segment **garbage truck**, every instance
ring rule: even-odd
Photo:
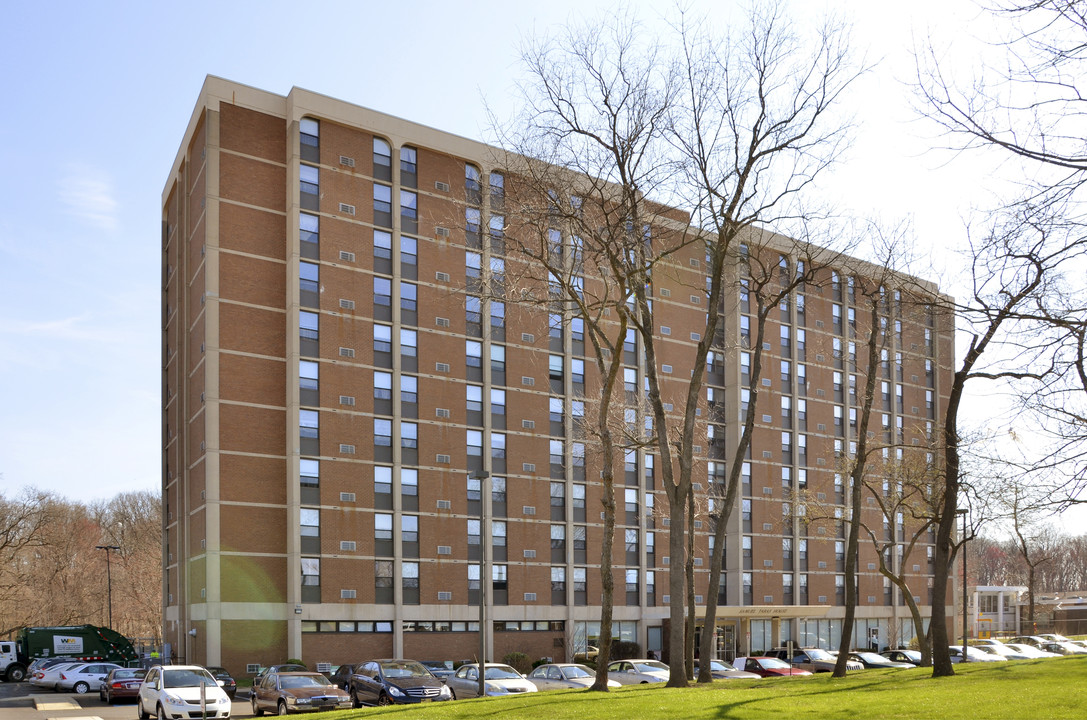
[[[33,659],[59,657],[90,661],[101,660],[127,666],[139,664],[138,654],[128,639],[111,629],[92,625],[73,626],[27,627],[20,629],[15,641],[0,641],[0,673],[6,681],[17,682],[25,678],[27,666]]]

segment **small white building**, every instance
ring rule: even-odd
[[[968,625],[972,636],[978,638],[985,638],[1009,634],[1013,635],[1020,634],[1020,619],[1028,588],[1024,586],[971,586],[970,604],[971,618]]]

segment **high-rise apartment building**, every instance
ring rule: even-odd
[[[208,77],[162,194],[164,633],[176,660],[226,665],[234,672],[291,658],[336,664],[372,657],[474,658],[479,650],[479,592],[487,594],[486,642],[490,659],[515,651],[567,660],[599,632],[601,517],[599,460],[579,423],[599,386],[580,318],[479,290],[517,262],[504,235],[513,223],[507,193],[517,182],[492,147],[296,88],[285,97]],[[757,430],[729,527],[716,633],[720,653],[766,649],[779,642],[834,643],[843,615],[845,486],[840,458],[856,440],[858,399],[856,270],[843,270],[793,294],[769,319]],[[659,652],[666,646],[669,565],[664,495],[652,446],[626,451],[616,484],[614,635]],[[887,463],[926,443],[940,408],[953,348],[950,328],[935,314],[904,313],[900,288],[887,286],[882,319],[887,329],[871,429]],[[697,445],[696,492],[724,476],[749,392],[751,307],[742,296],[728,303],[722,346],[707,359],[705,440]],[[705,312],[703,254],[695,247],[654,278],[662,387],[678,408]],[[857,644],[907,642],[914,634],[902,597],[878,571],[872,544],[861,541]],[[930,603],[932,539],[926,536],[910,556],[893,558],[926,614]],[[645,359],[633,333],[624,346],[623,390],[633,406],[645,385]],[[710,522],[695,520],[695,600],[701,612],[708,578]],[[879,516],[872,502],[864,511],[880,537],[905,539],[911,519]],[[908,292],[938,292],[911,277]],[[804,516],[824,507],[827,523]],[[557,245],[577,252],[557,229]]]

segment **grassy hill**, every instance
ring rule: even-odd
[[[825,674],[807,677],[754,681],[717,681],[711,685],[674,689],[657,686],[630,686],[604,694],[579,691],[548,691],[512,698],[493,698],[385,708],[373,708],[335,713],[338,719],[373,716],[437,720],[454,717],[458,720],[536,719],[541,720],[591,719],[610,720],[754,720],[808,718],[823,720],[936,720],[973,720],[992,719],[1027,720],[1081,719],[1087,716],[1087,655],[1056,659],[994,663],[974,663],[956,667],[956,677],[932,679],[930,669],[860,671],[838,681]]]

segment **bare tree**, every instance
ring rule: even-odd
[[[0,609],[0,636],[9,636],[12,631],[27,624],[33,607],[33,597],[31,580],[34,564],[31,559],[46,543],[46,528],[52,520],[49,502],[52,496],[28,488],[17,497],[9,499],[0,494]]]
[[[744,242],[775,248],[774,267],[783,251],[790,263],[811,263],[807,240],[796,243],[756,228],[756,224],[785,225],[806,217],[795,200],[838,155],[850,124],[830,116],[830,109],[859,72],[850,62],[843,28],[830,23],[816,31],[813,45],[803,44],[775,4],[754,9],[747,25],[725,39],[681,17],[677,29],[681,49],[680,58],[666,57],[655,40],[646,41],[629,17],[581,28],[527,54],[531,84],[526,87],[528,125],[543,142],[511,144],[517,152],[594,179],[582,181],[606,194],[601,211],[622,222],[606,222],[600,274],[617,281],[610,308],[636,331],[643,347],[649,411],[668,508],[671,567],[684,569],[688,555],[686,526],[692,482],[698,406],[705,379],[707,354],[718,349],[725,300],[734,305],[740,288],[735,268]],[[660,342],[653,301],[653,274],[664,273],[679,279],[680,252],[706,256],[706,273],[686,281],[706,297],[707,319],[689,361],[690,377],[679,412],[668,411],[659,376]],[[686,577],[683,571],[669,573],[670,617],[668,652],[672,665],[671,686],[686,686],[684,634]],[[646,200],[653,197],[693,211],[698,234],[689,233],[686,218]],[[785,294],[806,276],[799,272],[786,276]],[[718,506],[721,528],[727,519],[728,500]]]

